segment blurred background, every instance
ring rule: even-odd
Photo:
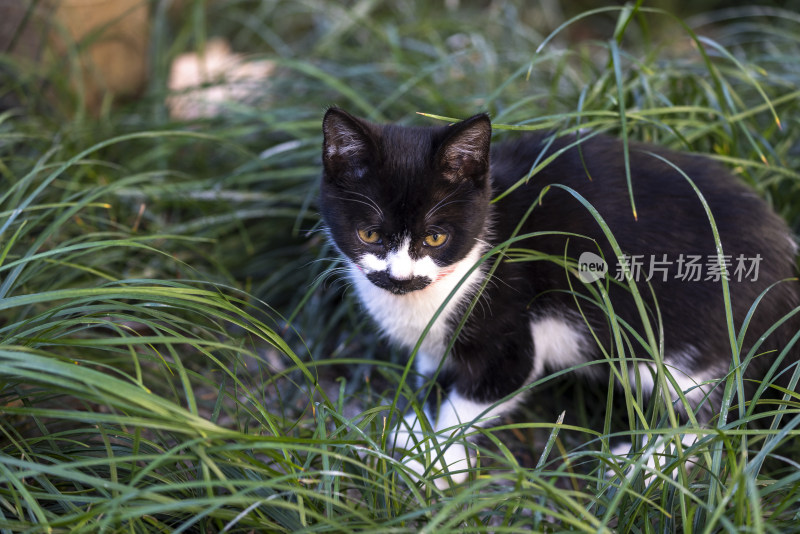
[[[304,1],[297,4],[271,0],[1,0],[0,7],[0,50],[6,59],[3,63],[4,80],[0,101],[5,108],[29,104],[46,94],[51,105],[66,113],[85,110],[97,117],[107,106],[181,90],[226,79],[234,87],[206,92],[210,101],[240,100],[257,95],[255,87],[241,88],[248,83],[268,80],[274,73],[274,63],[252,60],[253,54],[319,62],[378,61],[381,49],[391,46],[365,22],[388,23],[394,26],[395,40],[419,39],[419,51],[428,46],[430,53],[440,44],[452,49],[467,47],[470,33],[480,29],[485,38],[497,38],[496,45],[523,44],[521,40],[507,42],[498,31],[527,37],[526,45],[535,44],[566,21],[584,14],[557,36],[564,46],[594,39],[606,39],[616,23],[614,8],[627,4],[608,2],[601,7],[593,2],[444,0],[430,3],[369,1],[347,2]],[[641,3],[645,8],[662,11],[697,26],[781,10],[790,15],[800,9],[797,0],[762,2],[699,0],[691,2],[665,0]],[[184,109],[185,100],[168,105],[175,118],[187,119],[213,115],[217,110],[211,103],[206,111],[198,101],[194,110]],[[663,19],[652,24],[649,38],[669,39],[676,29]],[[364,45],[361,58],[336,56],[347,42]],[[72,94],[56,93],[54,86],[69,84]],[[435,34],[442,42],[421,38]],[[599,7],[599,16],[584,16]],[[513,50],[497,50],[508,55]],[[521,55],[531,50],[515,50]]]

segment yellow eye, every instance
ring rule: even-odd
[[[432,247],[439,247],[443,245],[448,239],[448,235],[444,233],[434,233],[426,236],[424,240],[425,245]]]
[[[366,244],[376,244],[380,243],[381,239],[381,235],[378,231],[369,229],[365,230],[359,228],[358,233],[359,238]]]

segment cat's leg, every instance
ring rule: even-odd
[[[474,462],[474,453],[467,440],[474,434],[473,427],[485,427],[496,423],[505,414],[512,410],[524,396],[520,393],[508,400],[491,403],[473,400],[453,390],[443,401],[435,418],[431,417],[427,410],[425,414],[432,426],[432,433],[424,432],[423,427],[415,412],[408,413],[394,435],[397,446],[406,450],[409,454],[402,462],[419,478],[425,473],[439,475],[435,479],[436,486],[442,490],[452,484],[458,484],[465,481]],[[426,464],[431,466],[428,471]]]
[[[699,369],[697,362],[703,362],[700,350],[693,346],[686,346],[684,350],[672,352],[665,357],[663,367],[668,376],[664,377],[667,390],[666,395],[683,423],[689,421],[688,413],[690,409],[699,424],[705,424],[709,422],[718,408],[721,390],[715,387],[718,381],[728,373],[728,366],[724,363]],[[638,383],[645,395],[650,396],[655,390],[658,379],[656,363],[642,362],[628,372],[630,381],[634,388]]]
[[[702,426],[709,422],[718,408],[722,391],[717,382],[725,376],[727,369],[720,366],[706,369],[701,371],[694,369],[694,363],[701,360],[698,348],[689,346],[685,350],[674,352],[664,359],[664,368],[669,377],[665,377],[667,399],[672,404],[681,423],[686,425],[690,420],[688,414],[690,410],[698,424]],[[681,447],[686,450],[697,442],[697,434],[692,432],[671,436],[655,436],[652,442],[640,452],[644,456],[642,464],[646,484],[653,479],[653,473],[661,470],[675,459],[678,450],[676,438],[680,441]],[[644,394],[649,397],[654,393],[658,379],[655,363],[641,363],[629,371],[632,387],[640,386]],[[627,457],[636,451],[631,442],[623,442],[612,447],[611,453],[619,457]],[[630,469],[625,476],[631,476],[635,471]],[[643,459],[632,457],[631,460],[638,461]],[[609,476],[614,474],[609,470]]]
[[[453,352],[439,371],[424,355],[417,363],[420,373],[425,376],[435,375],[446,392],[435,415],[429,406],[425,413],[431,432],[427,432],[413,411],[407,415],[394,436],[397,447],[408,452],[404,463],[419,475],[426,473],[442,473],[436,480],[436,485],[441,488],[465,481],[473,464],[473,449],[468,440],[475,435],[475,427],[486,427],[496,424],[503,415],[513,410],[524,397],[523,387],[534,378],[533,343],[530,330],[524,317],[509,313],[505,319],[514,335],[470,335],[458,340]]]
[[[425,472],[423,462],[434,461],[432,469],[449,472],[451,476],[437,479],[437,486],[446,486],[449,480],[460,482],[467,478],[468,470],[472,465],[472,450],[464,436],[474,434],[468,427],[486,427],[497,423],[500,417],[514,409],[525,398],[524,386],[546,375],[549,370],[578,366],[590,359],[591,349],[590,337],[581,318],[566,311],[553,309],[532,315],[520,314],[518,310],[496,308],[491,321],[468,325],[468,335],[459,340],[443,371],[445,375],[443,382],[449,384],[448,392],[435,419],[429,417],[441,456],[415,453],[410,446],[405,448],[413,453],[407,464],[419,473]],[[412,414],[404,422],[404,437],[426,444],[425,453],[436,448]],[[420,370],[424,375],[426,370],[424,363]],[[401,447],[404,441],[399,439],[398,443]]]

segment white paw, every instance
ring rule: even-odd
[[[448,445],[440,444],[441,457],[434,447],[419,447],[408,451],[410,455],[403,459],[402,463],[408,468],[413,479],[417,481],[422,480],[432,480],[438,489],[443,490],[466,481],[472,464],[472,456],[467,446],[458,442]]]
[[[640,455],[627,460],[633,451],[631,442],[618,443],[609,450],[614,456],[618,457],[617,463],[625,469],[624,476],[630,483],[641,470],[645,485],[649,485],[665,467],[676,459],[677,452],[672,441],[673,437],[663,436],[656,439],[654,443],[647,446]],[[684,448],[692,446],[696,441],[696,435],[687,434],[681,436],[681,442]],[[610,479],[616,475],[615,470],[609,469],[606,473],[606,478]],[[677,470],[671,469],[672,476],[676,476]]]
[[[413,424],[409,424],[412,417],[406,416],[404,425],[397,431],[391,435],[388,442],[390,446],[394,443],[396,450],[403,450],[406,456],[401,463],[409,469],[411,477],[416,481],[423,480],[432,480],[436,487],[443,490],[453,485],[463,483],[468,478],[469,470],[473,463],[471,450],[463,439],[459,440],[452,439],[442,433],[436,434],[425,433],[420,427],[415,416]]]

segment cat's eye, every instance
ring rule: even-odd
[[[381,241],[381,235],[378,231],[371,229],[358,229],[357,233],[362,242],[369,244],[379,244]]]
[[[448,240],[448,235],[444,233],[433,233],[426,236],[424,240],[425,245],[432,247],[439,247],[443,245]]]

